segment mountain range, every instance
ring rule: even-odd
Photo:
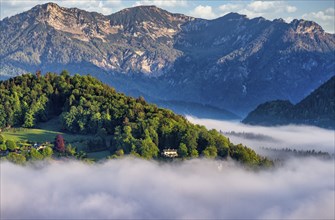
[[[335,74],[335,35],[327,33],[315,21],[295,20],[289,23],[281,19],[270,21],[261,17],[250,19],[243,15],[232,13],[213,20],[200,19],[180,14],[174,14],[154,6],[141,6],[125,9],[108,16],[75,8],[65,8],[53,3],[36,6],[30,10],[0,21],[0,62],[1,66],[0,73],[2,79],[36,70],[57,72],[66,69],[74,73],[90,73],[128,95],[137,96],[141,95],[151,102],[196,103],[217,108],[230,114],[245,115],[261,103],[271,100],[284,99],[296,103]]]
[[[304,124],[317,126],[326,128],[335,129],[335,76],[334,76],[304,99],[295,105],[293,105],[289,100],[279,100],[267,102],[260,105],[243,120],[243,123],[256,125],[264,125],[268,126],[294,124]]]

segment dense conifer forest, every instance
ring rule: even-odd
[[[224,136],[215,130],[207,130],[204,126],[194,125],[189,122],[182,116],[175,114],[171,111],[146,102],[143,97],[135,98],[129,97],[117,92],[112,88],[89,75],[81,76],[77,74],[72,76],[66,70],[59,75],[50,72],[43,76],[39,73],[23,75],[0,82],[0,128],[5,129],[16,127],[34,128],[40,123],[46,122],[57,117],[61,126],[61,132],[82,135],[95,135],[96,138],[89,143],[91,150],[104,148],[110,151],[111,158],[129,154],[147,159],[161,158],[164,149],[176,149],[180,158],[194,158],[198,157],[217,158],[225,158],[230,157],[245,164],[253,166],[271,165],[272,162],[258,155],[252,150],[240,144],[236,145],[232,143]]]

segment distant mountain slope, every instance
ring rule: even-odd
[[[179,59],[175,65],[176,71],[169,78],[176,94],[186,94],[190,91],[194,91],[192,97],[188,95],[184,98],[193,97],[207,103],[216,104],[233,111],[242,112],[265,101],[277,99],[288,99],[294,103],[300,100],[328,79],[335,73],[334,68],[335,36],[324,32],[320,26],[313,22],[301,20],[295,20],[288,24],[280,20],[270,21],[260,18],[248,19],[244,16],[236,14],[229,14],[221,18],[210,21],[202,21],[197,25],[192,22],[183,26],[185,31],[180,33],[180,38],[176,44],[177,48],[184,51],[185,55]]]
[[[153,6],[142,6],[126,9],[108,16],[97,13],[71,8],[60,7],[52,3],[37,6],[28,11],[0,21],[0,62],[1,66],[0,74],[3,78],[28,72],[34,72],[39,68],[42,72],[51,71],[59,71],[66,69],[72,72],[90,73],[128,94],[141,95],[158,100],[172,100],[205,104],[228,110],[238,114],[245,114],[262,102],[278,99],[287,99],[294,103],[300,100],[335,74],[335,35],[327,33],[315,22],[302,20],[294,20],[289,24],[280,19],[270,21],[263,18],[248,19],[245,15],[231,13],[214,20],[199,19],[179,14],[174,14]]]
[[[184,115],[195,116],[200,118],[204,118],[222,120],[240,120],[241,118],[233,113],[226,110],[211,106],[207,105],[204,105],[196,103],[181,101],[175,101],[171,100],[173,101],[154,101],[154,103],[161,107],[170,109],[175,112],[175,113]]]
[[[300,102],[298,104],[294,105],[288,101],[281,101],[281,100],[269,102],[260,105],[246,117],[242,122],[248,124],[271,125],[298,124],[302,124],[313,125],[328,128],[335,129],[335,77],[333,77],[325,83]]]

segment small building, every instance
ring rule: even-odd
[[[173,158],[178,156],[177,150],[175,149],[164,149],[162,153],[163,156]]]
[[[42,145],[38,146],[36,149],[38,150],[36,151],[42,150],[46,148],[46,146]]]

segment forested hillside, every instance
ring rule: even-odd
[[[163,149],[177,149],[180,158],[192,158],[200,156],[212,158],[225,158],[229,157],[250,165],[269,165],[270,161],[257,155],[254,151],[241,145],[234,145],[225,137],[215,130],[208,131],[204,126],[193,125],[183,117],[175,114],[171,111],[149,104],[141,97],[135,99],[116,92],[113,88],[109,87],[91,76],[70,75],[66,70],[59,75],[48,72],[44,77],[39,72],[35,75],[29,74],[16,77],[0,83],[0,124],[0,128],[19,127],[32,128],[42,122],[58,117],[62,126],[62,131],[68,133],[94,135],[101,137],[101,141],[96,141],[95,145],[107,145],[112,155],[130,154],[148,159],[161,157]],[[112,136],[111,142],[106,144],[106,136]]]
[[[242,122],[249,124],[274,125],[297,124],[302,124],[313,125],[321,127],[335,129],[335,76],[334,76],[301,101],[295,105],[288,101],[277,100],[265,103],[260,105],[245,118]]]

